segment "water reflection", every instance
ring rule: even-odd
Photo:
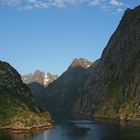
[[[45,131],[43,134],[43,140],[48,140],[48,136],[51,130],[47,130],[49,131]]]
[[[78,121],[71,121],[58,123],[53,129],[51,129],[41,132],[35,133],[37,134],[32,133],[24,134],[18,134],[4,133],[0,133],[0,140],[140,140],[140,125],[137,125],[121,122],[120,123],[116,122],[96,121],[91,121],[82,120]]]

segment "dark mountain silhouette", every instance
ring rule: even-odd
[[[50,113],[41,113],[40,107],[38,105],[32,95],[29,88],[22,82],[21,77],[17,71],[7,63],[5,62],[0,61],[0,128],[7,128],[12,130],[18,132],[18,130],[23,130],[28,129],[28,130],[33,127],[40,127],[40,126],[44,127],[48,127],[52,126],[51,122],[51,118],[49,114]]]
[[[80,92],[87,79],[88,75],[87,70],[92,64],[92,63],[85,59],[81,58],[79,59],[74,59],[73,61],[67,70],[56,80],[50,84],[49,85],[45,90],[46,99],[46,103],[47,109],[51,112],[54,117],[59,115],[61,116],[65,115],[66,117],[66,113],[68,116],[70,112],[73,105],[81,95],[81,92]]]
[[[99,62],[91,73],[90,78],[87,82],[81,94],[82,94],[79,100],[75,104],[73,111],[88,117],[89,118],[99,117],[104,118],[112,118],[126,120],[140,120],[140,5],[134,9],[127,9],[118,27],[115,32],[110,39],[106,47],[103,52],[102,56]]]

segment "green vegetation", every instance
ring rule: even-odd
[[[0,127],[14,127],[12,128],[20,127],[24,128],[28,127],[44,125],[51,125],[51,117],[49,113],[48,112],[42,113],[40,113],[34,112],[34,108],[32,108],[33,102],[29,101],[32,99],[28,98],[27,100],[27,97],[23,95],[20,95],[20,98],[19,95],[11,92],[9,91],[3,90],[1,91],[0,92]],[[28,107],[29,105],[30,107],[30,108]],[[28,101],[28,105],[27,103]]]
[[[25,130],[25,129],[29,130],[33,128],[37,128],[44,127],[46,128],[52,126],[51,116],[47,112],[45,113],[40,113],[40,109],[37,104],[32,95],[29,89],[21,80],[21,78],[18,72],[6,62],[1,62],[0,60],[0,128],[2,129],[6,128],[10,128],[11,130],[15,130],[16,128],[16,131],[21,130]]]
[[[94,113],[96,117],[105,118],[117,119],[124,120],[140,120],[140,108],[139,97],[135,98],[131,98],[130,96],[124,96],[120,91],[122,84],[122,83],[116,80],[113,80],[109,82],[107,89],[107,93],[106,93],[109,99],[104,105],[104,107]],[[139,90],[138,86],[137,89],[138,90]]]
[[[14,117],[13,116],[10,120],[12,127],[14,127],[15,128],[20,126],[21,128],[25,128],[37,126],[38,128],[38,126],[42,126],[49,125],[47,126],[51,125],[51,121],[52,122],[50,118],[50,115],[48,113],[44,113],[38,114],[30,111],[24,110],[21,108],[19,108],[17,113]]]

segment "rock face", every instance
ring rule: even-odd
[[[45,91],[45,87],[38,83],[31,83],[29,84],[28,85],[28,86],[30,89],[34,97],[39,105],[43,110],[47,110],[46,101],[46,96],[44,95],[46,95]]]
[[[22,79],[25,84],[38,83],[46,87],[49,85],[47,84],[49,84],[58,78],[58,76],[57,75],[53,75],[49,73],[45,73],[40,71],[41,70],[36,70],[33,74],[29,74],[25,75],[22,76]]]
[[[29,89],[22,81],[20,76],[18,72],[7,63],[5,62],[1,62],[0,60],[0,128],[8,128],[14,130],[12,129],[17,129],[16,124],[22,124],[17,126],[21,128],[22,129],[24,129],[32,127],[37,127],[41,125],[44,126],[51,125],[51,120],[50,115],[41,115],[40,113],[40,109],[37,104],[32,95]],[[26,119],[21,119],[26,117],[26,115],[28,116],[28,120]],[[31,118],[38,118],[38,119],[33,121]],[[32,120],[32,124],[31,121],[31,119]],[[37,121],[38,123],[35,122]]]
[[[91,73],[90,78],[87,82],[82,92],[81,98],[78,101],[73,108],[73,112],[78,112],[76,113],[82,114],[90,118],[98,117],[107,118],[112,118],[126,120],[140,120],[140,5],[134,9],[127,9],[118,27],[115,32],[110,39],[106,47],[103,52],[102,56],[98,64],[94,68]]]
[[[66,72],[65,72],[56,80],[50,84],[49,85],[44,92],[45,92],[46,98],[46,103],[48,111],[50,111],[54,117],[58,117],[58,115],[62,117],[68,115],[69,115],[71,109],[73,105],[79,97],[80,96],[80,92],[88,76],[87,71],[87,70],[92,64],[92,63],[85,59],[81,58],[79,59],[74,59],[72,63],[69,67]]]
[[[45,73],[40,71],[41,70],[36,70],[33,74],[29,74],[22,76],[22,80],[30,89],[34,97],[40,106],[43,110],[47,110],[46,107],[47,109],[46,104],[46,100],[45,93],[44,91],[47,86],[58,78],[58,76],[57,75],[53,75],[49,73]]]

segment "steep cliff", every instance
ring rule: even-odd
[[[103,52],[102,56],[99,62],[96,66],[92,71],[90,77],[91,77],[87,82],[82,92],[81,98],[78,101],[73,107],[73,111],[86,116],[90,118],[98,117],[107,118],[111,118],[127,120],[140,120],[140,5],[134,9],[127,9],[118,27],[115,32],[110,39],[106,47]]]
[[[74,59],[70,66],[69,67],[58,79],[53,82],[47,87],[45,91],[46,99],[46,105],[48,110],[55,118],[59,116],[62,117],[64,117],[68,116],[73,105],[77,100],[80,96],[81,90],[88,76],[87,70],[92,64],[92,63],[85,59],[81,58],[79,59]]]
[[[51,119],[49,113],[40,113],[40,109],[37,104],[32,95],[29,89],[22,81],[20,76],[16,70],[7,63],[5,62],[0,61],[0,128],[7,128],[15,131],[29,129],[33,127],[44,127],[51,126]]]

